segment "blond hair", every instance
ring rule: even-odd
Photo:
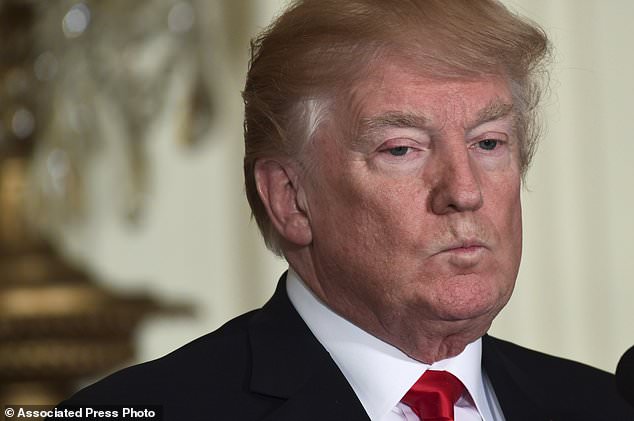
[[[252,55],[243,96],[245,104],[245,150],[244,167],[247,198],[267,246],[277,254],[281,254],[281,239],[272,224],[257,191],[254,174],[256,160],[268,157],[296,157],[313,136],[320,122],[332,111],[331,100],[347,90],[356,81],[363,80],[376,58],[400,57],[414,61],[421,74],[434,77],[453,78],[469,78],[487,76],[503,76],[509,81],[518,115],[518,135],[520,142],[520,165],[524,175],[535,151],[538,137],[535,109],[542,91],[545,59],[551,48],[542,28],[510,12],[496,0],[302,0],[295,2],[252,42]]]

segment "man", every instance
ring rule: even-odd
[[[617,395],[612,376],[599,370],[532,351],[486,336],[489,325],[511,296],[521,256],[521,183],[536,145],[534,114],[539,96],[539,76],[550,45],[540,29],[505,10],[496,0],[299,0],[253,43],[253,54],[245,90],[245,174],[248,199],[268,247],[286,258],[290,266],[271,300],[261,309],[241,316],[212,333],[159,360],[124,370],[75,395],[67,404],[161,404],[168,420],[574,420],[634,420],[634,412]]]

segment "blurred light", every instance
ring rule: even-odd
[[[28,109],[24,108],[19,108],[14,114],[12,118],[11,125],[12,130],[15,136],[21,139],[23,139],[29,136],[33,133],[35,126],[35,120],[33,115]]]
[[[41,81],[49,81],[53,79],[57,73],[58,69],[58,61],[54,54],[48,51],[39,55],[36,59],[34,63],[34,72],[37,79]]]
[[[70,162],[67,154],[64,150],[60,149],[53,149],[49,154],[46,161],[48,173],[55,179],[63,178],[68,174]]]
[[[82,102],[76,102],[66,108],[66,116],[68,125],[75,133],[80,134],[89,129],[89,122],[93,120],[92,115],[91,108],[86,104]]]
[[[70,171],[70,160],[67,153],[61,149],[54,149],[47,155],[46,164],[47,170],[50,177],[52,186],[56,193],[63,193],[65,189],[65,185],[64,181]]]
[[[90,10],[84,3],[77,3],[67,12],[63,19],[62,25],[64,33],[67,38],[75,38],[81,35],[85,31],[89,24],[91,15]]]
[[[168,17],[168,26],[170,31],[177,33],[183,33],[189,31],[193,26],[195,18],[193,8],[189,2],[182,1],[175,4],[170,10]]]

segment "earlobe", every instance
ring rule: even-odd
[[[297,175],[292,167],[271,159],[259,159],[255,165],[255,179],[259,195],[275,228],[282,237],[294,245],[307,246],[312,242],[312,235],[303,192],[299,184]]]

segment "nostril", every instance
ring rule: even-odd
[[[454,176],[439,185],[430,192],[431,207],[432,211],[437,214],[441,214],[453,212],[458,212],[473,211],[479,209],[483,204],[483,196],[480,186],[475,177],[469,178],[459,178]]]

